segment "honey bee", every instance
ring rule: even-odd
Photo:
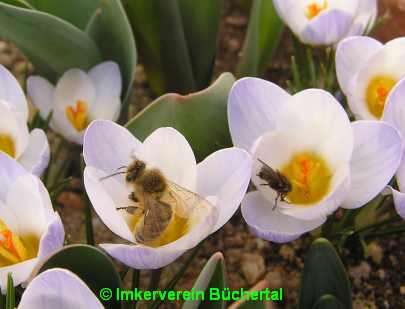
[[[208,208],[208,210],[213,210],[213,206],[205,199],[190,191],[168,180],[159,169],[147,167],[146,163],[138,159],[134,158],[133,162],[129,166],[118,168],[121,169],[126,168],[125,172],[118,172],[102,178],[104,179],[121,174],[125,174],[125,180],[127,184],[131,186],[133,190],[127,198],[137,205],[116,208],[120,210],[125,210],[132,215],[140,209],[142,216],[135,229],[135,238],[138,243],[148,243],[156,239],[166,230],[175,214],[182,218],[189,218],[192,212],[199,208]]]
[[[259,172],[257,176],[261,179],[265,181],[264,186],[268,186],[272,189],[278,193],[275,199],[275,204],[273,207],[273,212],[277,208],[277,204],[279,200],[282,202],[288,202],[286,199],[287,194],[292,191],[292,185],[288,178],[279,171],[272,168],[262,160],[258,159],[261,164],[263,165]]]

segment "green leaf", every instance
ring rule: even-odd
[[[299,309],[305,309],[312,308],[318,300],[320,298],[325,294],[329,294],[337,298],[347,309],[352,308],[351,291],[351,286],[345,269],[338,255],[332,245],[326,239],[320,238],[313,243],[305,260],[304,270],[301,280],[301,287],[299,303]]]
[[[131,22],[136,39],[139,44],[139,51],[147,72],[149,80],[154,91],[158,94],[162,94],[168,92],[174,92],[182,94],[186,94],[196,90],[196,86],[193,74],[192,67],[185,35],[183,28],[181,12],[177,0],[166,1],[156,0],[123,0],[124,4],[126,8],[128,16]]]
[[[139,139],[143,140],[155,130],[161,127],[174,127],[184,135],[192,147],[197,158],[200,161],[213,152],[219,149],[231,146],[232,145],[229,132],[227,117],[227,100],[229,91],[235,80],[231,73],[223,73],[215,83],[205,90],[185,96],[174,94],[168,94],[161,97],[156,100],[136,116],[127,124],[127,128]]]
[[[40,268],[38,274],[48,269],[57,268],[62,268],[70,270],[81,278],[98,297],[101,288],[109,288],[115,292],[117,288],[121,288],[121,281],[118,273],[115,268],[113,263],[109,257],[102,251],[94,247],[86,245],[71,245],[63,248],[52,255],[44,262]],[[111,300],[111,301],[102,302],[106,308],[121,308],[121,304],[119,302]]]
[[[226,287],[225,268],[225,264],[223,255],[219,251],[210,258],[204,267],[197,279],[193,287],[195,291],[204,291],[205,295],[205,299],[202,301],[201,299],[192,301],[190,299],[183,304],[182,309],[194,309],[198,308],[205,309],[212,309],[216,308],[220,309],[224,309],[226,305],[226,301],[219,299],[221,300],[210,301],[208,296],[210,289],[219,289],[220,292]]]
[[[8,273],[7,280],[7,286],[6,305],[6,309],[14,309],[15,307],[15,290],[12,275],[11,273]]]
[[[13,42],[30,60],[34,65],[39,74],[54,82],[67,70],[73,67],[80,68],[85,70],[89,69],[102,60],[98,49],[96,45],[86,34],[70,24],[58,18],[42,12],[20,8],[6,4],[0,2],[0,36]]]
[[[84,30],[90,18],[94,13],[94,12],[99,5],[102,0],[69,0],[65,1],[45,0],[26,0],[36,9],[50,14],[61,18],[81,29]]]
[[[179,0],[179,5],[182,18],[182,22],[187,44],[197,91],[206,87],[211,83],[212,72],[216,54],[219,28],[224,0],[209,0],[199,1]]]
[[[266,0],[253,0],[247,33],[242,51],[242,55],[237,70],[237,77],[250,76],[261,76],[264,72],[268,63],[271,59],[278,46],[284,27],[274,8],[272,1]]]
[[[345,309],[344,305],[335,297],[332,295],[324,295],[318,300],[312,308],[313,309]]]
[[[1,2],[15,6],[25,8],[30,9],[34,8],[26,1],[24,0],[0,0],[0,2]]]
[[[116,62],[120,65],[121,73],[123,77],[123,90],[122,99],[128,98],[131,90],[135,68],[137,60],[137,54],[134,37],[128,20],[120,0],[102,0],[99,7],[89,22],[86,31],[89,35],[97,44],[101,51],[104,60],[112,60]]]

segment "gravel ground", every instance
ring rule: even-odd
[[[224,255],[228,272],[228,283],[231,289],[252,287],[263,279],[270,288],[282,287],[286,292],[285,301],[281,304],[277,304],[277,308],[292,308],[296,306],[300,283],[300,272],[302,271],[304,258],[311,242],[311,237],[307,236],[288,244],[282,245],[273,244],[257,238],[250,234],[240,214],[239,212],[222,229],[207,239],[192,266],[177,286],[178,290],[191,288],[196,277],[209,257],[216,251],[221,251]],[[342,259],[348,270],[353,286],[354,308],[405,308],[405,255],[404,251],[405,239],[400,236],[390,236],[369,244],[369,257],[364,257],[361,251],[345,249],[342,255]],[[228,0],[222,24],[219,45],[219,53],[215,69],[215,76],[224,71],[234,71],[239,56],[248,19],[245,13],[235,3]],[[73,190],[64,192],[58,197],[56,206],[65,224],[68,241],[72,243],[85,242],[84,219],[83,211],[85,203],[77,192],[81,190],[80,180],[76,179],[71,186]],[[405,1],[393,0],[380,1],[380,8],[383,13],[389,11],[391,16],[385,25],[377,31],[376,38],[386,41],[398,36],[405,36]],[[13,72],[24,87],[27,75],[32,74],[34,70],[14,46],[4,41],[0,41],[0,62]],[[290,75],[288,54],[291,50],[291,35],[286,31],[282,40],[282,45],[266,73],[266,79],[277,82],[284,86]],[[130,112],[134,114],[153,100],[154,96],[149,86],[141,64],[137,66],[136,78],[131,101],[133,102]],[[96,242],[120,241],[93,215]],[[161,285],[165,284],[179,268],[187,257],[187,254],[164,270],[161,280]],[[142,275],[143,281],[148,282],[149,272],[144,271]],[[165,308],[176,308],[177,304],[167,304]],[[275,306],[269,303],[269,308]]]

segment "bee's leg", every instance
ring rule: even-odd
[[[278,200],[280,199],[281,195],[282,194],[278,192],[276,198],[275,199],[275,203],[272,209],[273,211],[277,208]]]

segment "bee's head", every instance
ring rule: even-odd
[[[130,183],[135,181],[140,175],[142,175],[145,170],[146,166],[146,165],[143,161],[139,160],[135,160],[128,168],[126,174],[126,181]]]

